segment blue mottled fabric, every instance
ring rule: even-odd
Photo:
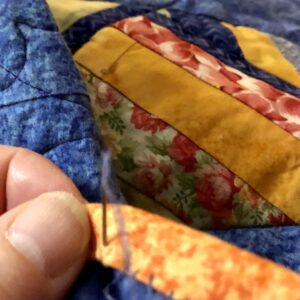
[[[208,232],[224,240],[255,253],[263,257],[265,257],[296,271],[300,273],[300,226],[289,226],[285,227],[256,228],[248,229],[241,229],[221,230],[210,231]]]

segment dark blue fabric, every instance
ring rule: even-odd
[[[169,8],[178,9],[188,13],[207,15],[236,25],[242,25],[251,27],[283,37],[295,43],[300,44],[300,0],[266,0],[262,1],[258,0],[189,0],[131,0],[114,0],[116,2],[133,6],[146,6],[151,7],[166,6]]]
[[[300,0],[267,0],[261,1],[257,0],[251,1],[229,0],[208,0],[204,1],[192,0],[180,0],[175,2],[173,7],[179,9],[197,14],[205,14],[236,25],[243,25],[251,27],[283,37],[295,43],[300,43]]]
[[[133,278],[110,268],[106,268],[98,262],[93,261],[89,261],[78,279],[78,282],[71,291],[66,300],[165,300],[172,299],[153,290],[150,285],[146,285],[137,281]],[[80,289],[78,287],[80,282]]]
[[[83,45],[101,28],[124,18],[137,15],[143,14],[149,11],[148,9],[136,7],[119,6],[119,7],[111,9],[104,10],[97,13],[92,14],[87,17],[81,19],[76,22],[69,28],[62,33],[65,40],[72,53],[74,53]]]

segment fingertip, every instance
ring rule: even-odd
[[[6,238],[2,239],[7,245],[0,244],[0,264],[2,269],[13,268],[10,272],[10,278],[5,277],[4,272],[0,272],[0,282],[5,283],[9,288],[8,292],[15,296],[11,299],[23,299],[18,297],[23,293],[25,295],[29,293],[28,289],[33,286],[35,298],[38,292],[43,297],[48,294],[50,299],[59,299],[56,297],[65,293],[78,274],[85,261],[87,256],[90,234],[90,227],[87,212],[84,206],[71,194],[64,192],[54,192],[44,194],[24,205],[24,208],[17,208],[8,213],[12,219],[5,218],[7,228],[1,226],[1,217],[0,220],[0,229]],[[14,289],[11,284],[11,278],[22,280],[20,289]],[[39,282],[39,286],[34,288],[33,278],[35,282]],[[37,299],[48,299],[48,295],[47,298],[36,298]],[[17,211],[16,215],[13,211]]]

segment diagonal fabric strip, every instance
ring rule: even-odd
[[[54,16],[58,26],[61,31],[63,31],[70,27],[74,23],[78,20],[86,16],[100,11],[118,6],[118,4],[113,2],[96,1],[94,2],[89,1],[73,0],[63,0],[65,1],[57,0],[46,0]]]
[[[280,299],[299,300],[300,276],[270,261],[256,256],[204,233],[193,230],[187,227],[141,210],[129,206],[119,205],[126,223],[126,234],[132,250],[131,273],[137,280],[147,284],[151,282],[153,288],[169,296],[172,292],[172,299],[208,300],[243,299],[253,300],[262,299],[267,300]],[[119,270],[124,271],[124,255],[118,229],[118,220],[114,219],[113,206],[108,207],[108,238],[109,244],[103,247],[101,239],[102,233],[101,217],[102,213],[102,205],[87,205],[93,230],[92,244],[90,257],[101,262],[105,265]]]
[[[240,101],[254,109],[279,126],[297,137],[300,137],[300,99],[276,89],[264,82],[248,76],[222,63],[217,59],[201,49],[191,44],[186,43],[167,29],[152,22],[146,17],[127,18],[112,25],[138,42],[181,67],[205,82],[231,95]]]
[[[300,223],[300,142],[290,135],[248,107],[233,98],[201,81],[177,66],[138,44],[132,46],[129,38],[115,29],[108,28],[97,33],[74,57],[77,61],[114,86],[140,106],[175,127],[191,139],[200,147],[211,154],[228,168],[242,178],[265,198],[280,209],[296,222]],[[125,53],[117,47],[120,43],[120,39],[128,39],[129,50]],[[110,70],[110,65],[102,57],[110,55],[119,58]],[[106,43],[109,37],[111,43]],[[102,70],[107,70],[103,74]]]

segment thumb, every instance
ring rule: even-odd
[[[90,234],[89,222],[84,206],[73,196],[65,192],[54,192],[44,194],[0,216],[0,299],[16,300],[27,299],[62,299],[80,271],[86,259]]]

